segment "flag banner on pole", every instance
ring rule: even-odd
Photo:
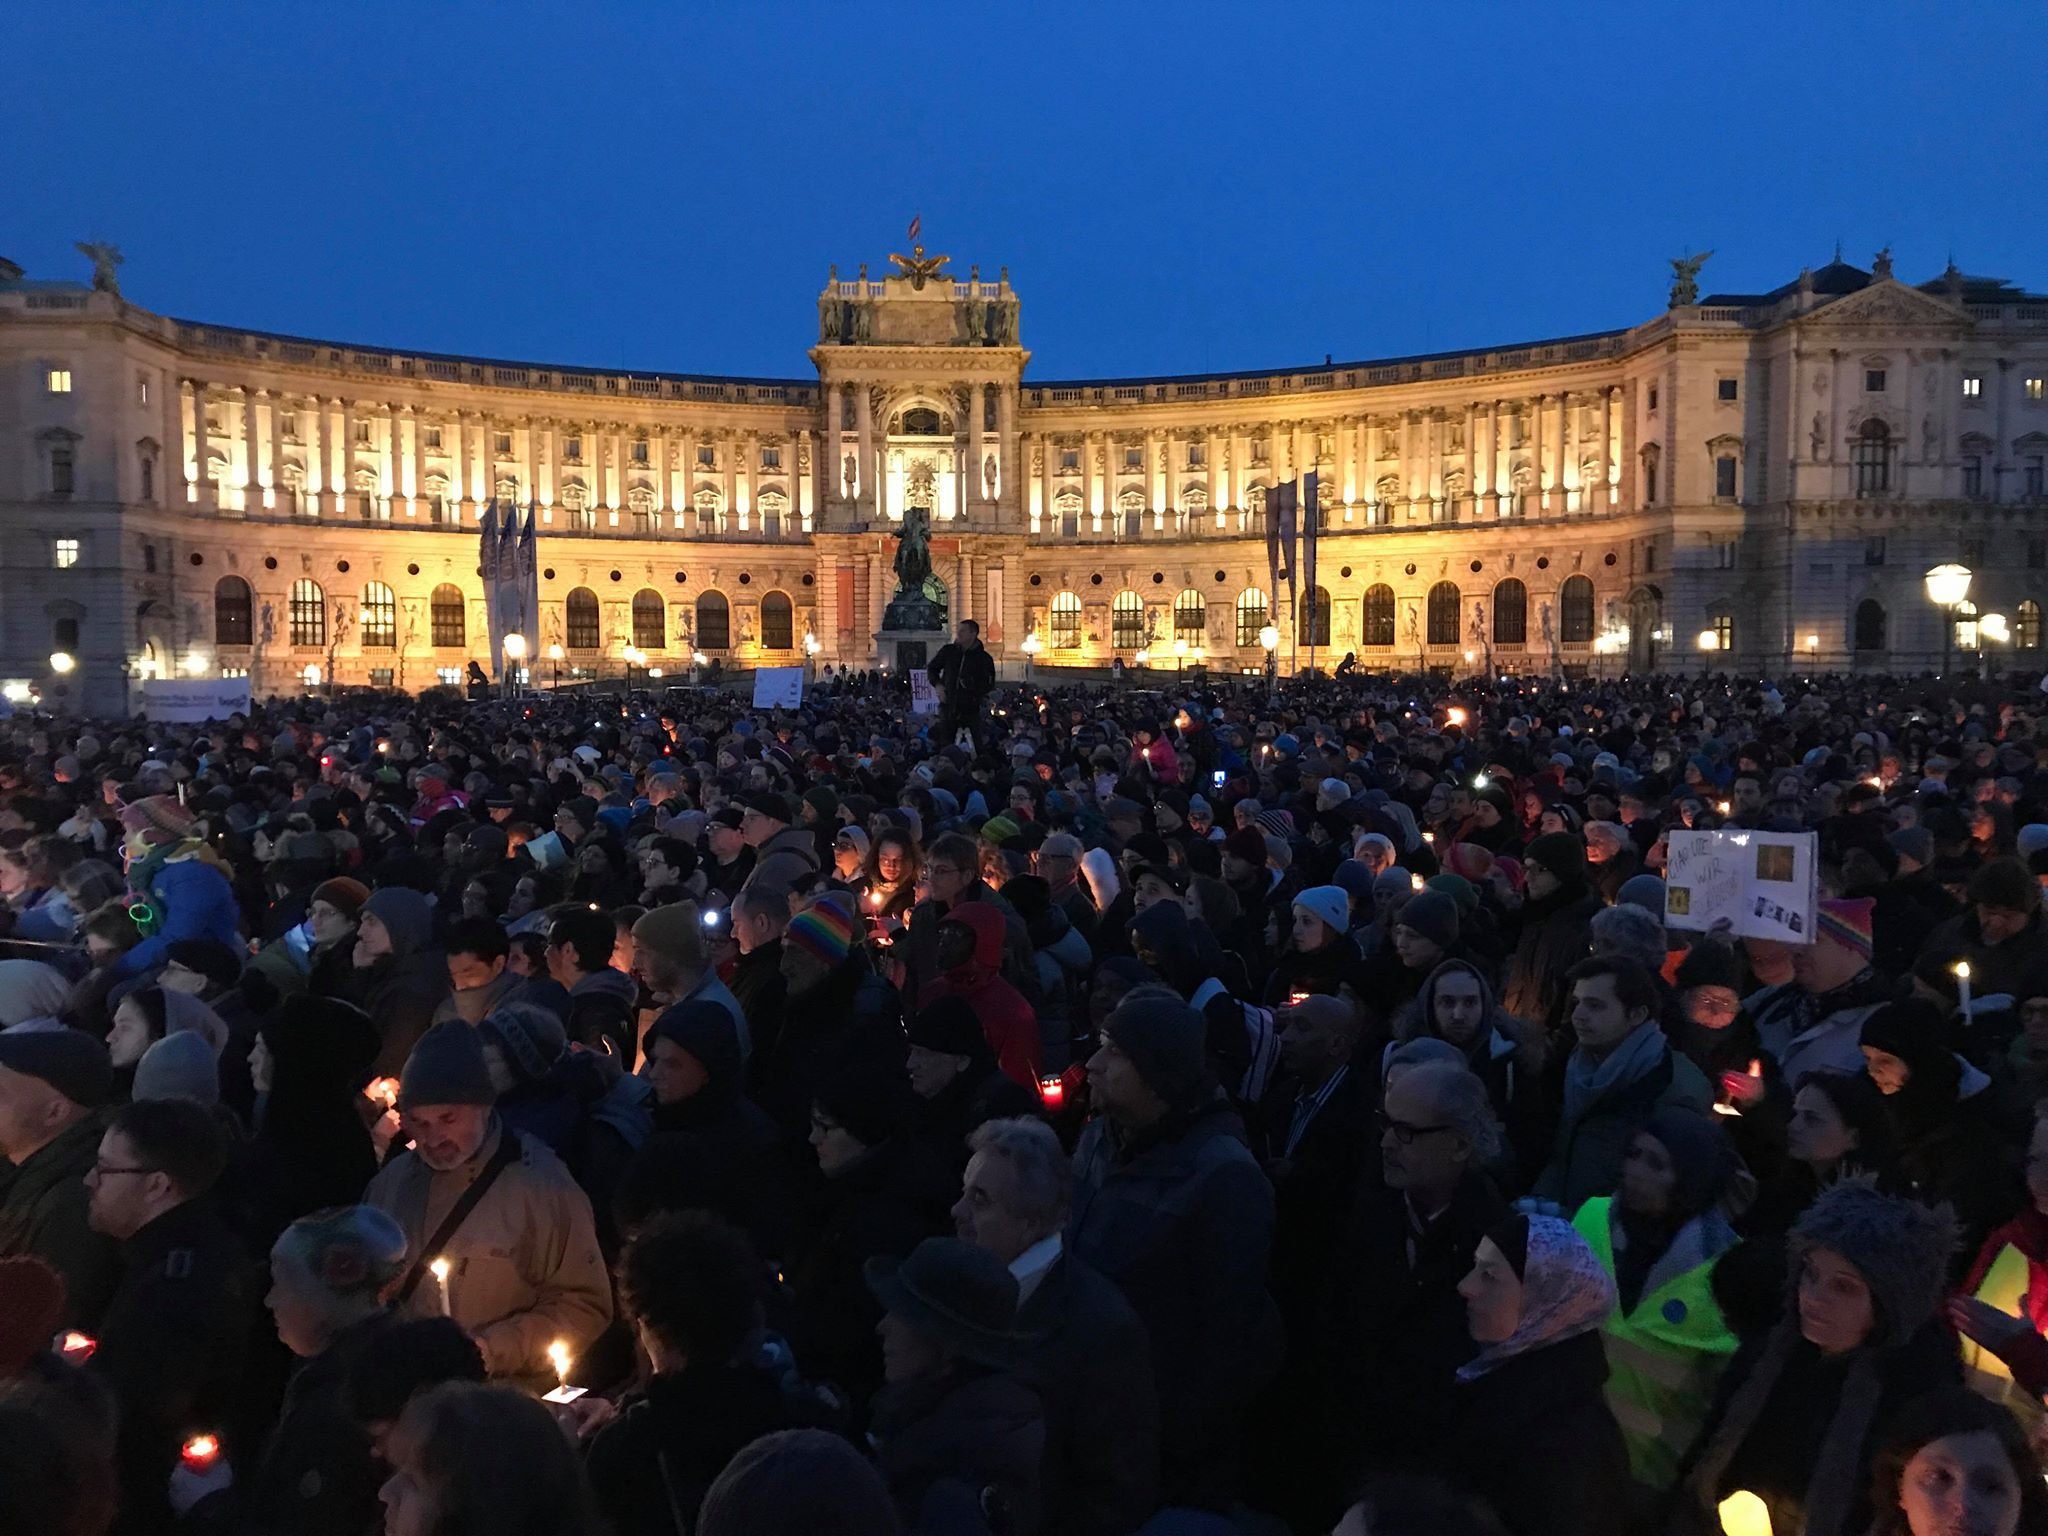
[[[1318,474],[1311,470],[1303,477],[1300,512],[1302,532],[1301,566],[1304,592],[1302,618],[1311,636],[1318,632],[1319,617],[1315,611],[1317,584],[1317,551],[1320,519]]]
[[[536,655],[540,628],[539,613],[537,551],[537,508],[530,504],[520,541],[518,563],[520,599],[520,632],[526,636],[529,657]]]
[[[498,614],[499,647],[501,651],[504,637],[518,629],[519,590],[517,574],[519,529],[517,507],[508,501],[500,514],[497,563],[492,580],[492,600]]]
[[[484,595],[489,647],[488,670],[494,678],[498,676],[502,663],[502,618],[497,589],[497,576],[500,560],[500,536],[495,499],[483,509],[480,518],[480,541],[479,566]]]
[[[1278,498],[1275,518],[1276,532],[1279,545],[1279,574],[1292,584],[1296,578],[1298,547],[1298,484],[1294,481],[1288,481],[1276,487],[1272,493]]]

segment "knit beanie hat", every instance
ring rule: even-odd
[[[497,1100],[477,1031],[463,1021],[449,1020],[431,1027],[414,1046],[403,1067],[400,1079],[400,1107],[409,1108],[433,1105],[465,1105],[490,1106]]]
[[[1333,883],[1352,897],[1362,901],[1369,900],[1373,889],[1374,877],[1363,862],[1353,859],[1345,859],[1337,865],[1332,878]]]
[[[1222,851],[1254,866],[1262,866],[1267,862],[1268,852],[1265,838],[1256,826],[1246,826],[1233,831],[1223,840]]]
[[[1610,857],[1619,852],[1628,842],[1627,830],[1619,824],[1605,821],[1590,821],[1585,824],[1584,835],[1587,843],[1600,846],[1606,849]]]
[[[1316,796],[1316,809],[1320,813],[1333,811],[1346,803],[1351,797],[1351,788],[1343,779],[1325,778],[1318,784]]]
[[[1676,985],[1681,990],[1707,986],[1720,987],[1739,992],[1742,982],[1742,965],[1731,945],[1709,939],[1702,939],[1690,948],[1681,961],[1676,974]]]
[[[409,1245],[404,1231],[390,1215],[375,1207],[362,1204],[321,1210],[294,1221],[278,1238],[273,1251],[290,1256],[318,1285],[338,1297],[376,1296],[403,1273]]]
[[[1631,877],[1622,883],[1617,893],[1617,904],[1638,906],[1654,915],[1662,923],[1665,911],[1665,882],[1657,876],[1646,872]]]
[[[1457,906],[1451,897],[1439,891],[1426,889],[1410,897],[1395,920],[1397,926],[1408,928],[1446,951],[1456,944],[1460,926]]]
[[[856,923],[851,913],[834,901],[822,898],[792,917],[784,935],[785,942],[835,968],[846,959],[854,942]]]
[[[1018,835],[1021,830],[1018,822],[1006,814],[989,817],[982,825],[979,835],[983,842],[1000,847],[1009,839]]]
[[[1902,857],[1911,859],[1924,868],[1933,862],[1934,856],[1934,841],[1931,833],[1922,825],[1895,830],[1887,836],[1886,841],[1895,853]]]
[[[371,895],[368,887],[353,878],[337,876],[314,887],[308,902],[325,902],[351,920],[356,919]]]
[[[985,1032],[973,1008],[963,997],[949,996],[939,999],[917,1013],[907,1024],[909,1045],[948,1055],[980,1060],[990,1054]]]
[[[374,891],[364,905],[364,914],[376,917],[390,935],[393,954],[400,956],[409,955],[426,941],[432,929],[433,905],[423,893],[400,886],[385,886]]]
[[[1291,813],[1283,809],[1263,810],[1254,819],[1254,824],[1272,838],[1278,838],[1284,841],[1292,838],[1294,831],[1294,822]]]
[[[702,969],[705,961],[703,911],[695,902],[685,900],[654,907],[635,922],[632,932],[635,945],[692,970]]]
[[[837,792],[828,786],[817,785],[803,791],[801,799],[816,811],[818,822],[829,826],[838,813],[840,802]]]
[[[167,1034],[146,1050],[135,1068],[131,1095],[135,1101],[184,1099],[209,1108],[219,1103],[220,1090],[217,1053],[202,1034],[188,1030]]]
[[[551,1009],[517,1001],[499,1004],[477,1025],[480,1045],[497,1047],[507,1068],[516,1082],[526,1086],[544,1081],[567,1049],[566,1030],[559,1016]]]
[[[863,860],[867,857],[871,845],[869,836],[863,828],[849,824],[838,828],[834,833],[835,843],[844,843],[856,850]]]
[[[1818,937],[1833,942],[1858,954],[1867,960],[1873,957],[1872,915],[1875,903],[1873,898],[1828,898],[1820,902],[1817,923]]]
[[[1541,835],[1528,844],[1523,857],[1523,864],[1536,863],[1541,865],[1566,886],[1582,884],[1585,876],[1585,851],[1583,843],[1576,837],[1568,833],[1559,832]]]
[[[112,1089],[112,1069],[105,1044],[92,1036],[71,1028],[0,1032],[0,1067],[42,1080],[57,1092],[84,1108],[96,1108],[106,1103]]]
[[[0,1258],[0,1381],[19,1375],[34,1356],[48,1347],[64,1314],[67,1292],[62,1274],[40,1257],[25,1254]]]
[[[1939,1310],[1947,1289],[1947,1267],[1958,1237],[1953,1211],[1945,1204],[1931,1208],[1915,1200],[1882,1193],[1871,1177],[1841,1179],[1822,1193],[1795,1224],[1789,1242],[1789,1287],[1796,1288],[1806,1254],[1823,1247],[1854,1265],[1865,1280],[1877,1308],[1877,1330],[1870,1342],[1893,1348],[1904,1344]]]
[[[1333,884],[1310,887],[1298,893],[1291,902],[1294,908],[1306,911],[1319,920],[1335,935],[1344,935],[1350,927],[1349,894],[1341,887]]]
[[[825,1118],[849,1131],[865,1147],[878,1147],[908,1125],[914,1097],[901,1066],[865,1051],[842,1055],[817,1075],[812,1091],[814,1103]]]
[[[2024,862],[2016,858],[2006,857],[1990,860],[1977,869],[1968,881],[1967,898],[1974,905],[1986,905],[2030,914],[2040,905],[2041,895],[2039,884]]]
[[[1206,1029],[1202,1016],[1184,1002],[1163,997],[1126,997],[1107,1018],[1102,1030],[1131,1061],[1144,1083],[1171,1106],[1186,1103],[1206,1080]]]
[[[723,1005],[700,998],[675,1004],[660,1015],[650,1031],[649,1052],[655,1041],[665,1040],[692,1057],[704,1071],[711,1084],[725,1084],[736,1080],[744,1064],[733,1016]]]
[[[1665,1149],[1675,1173],[1674,1201],[1688,1217],[1705,1212],[1716,1203],[1736,1165],[1734,1155],[1718,1120],[1677,1105],[1654,1110],[1642,1131],[1657,1140]]]
[[[1441,873],[1426,879],[1425,890],[1441,893],[1451,898],[1459,911],[1461,922],[1465,915],[1475,912],[1479,906],[1479,894],[1473,884],[1463,876],[1453,873]]]
[[[171,943],[166,952],[168,961],[203,976],[212,984],[219,987],[231,986],[240,979],[243,968],[241,957],[230,947],[216,940],[206,939],[187,939]]]
[[[123,807],[119,814],[119,821],[128,831],[138,833],[146,844],[157,846],[178,842],[195,835],[197,823],[193,814],[172,795],[152,795]]]
[[[1384,870],[1373,880],[1374,896],[1409,895],[1413,890],[1413,872],[1396,864]]]

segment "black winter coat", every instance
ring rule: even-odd
[[[368,1434],[349,1412],[346,1391],[350,1373],[361,1354],[393,1324],[390,1313],[381,1311],[334,1336],[323,1354],[303,1362],[287,1387],[279,1423],[237,1509],[236,1529],[253,1532],[292,1532],[296,1536],[359,1536],[380,1518],[378,1491],[389,1472],[374,1453]]]
[[[1559,893],[1546,900],[1529,902],[1522,910],[1520,928],[1509,960],[1500,1002],[1505,1011],[1553,1032],[1562,1020],[1568,971],[1590,953],[1590,922],[1603,905],[1597,890],[1583,889],[1574,894]]]
[[[1043,1456],[1045,1428],[1039,1396],[1016,1376],[963,1365],[940,1381],[910,1383],[885,1390],[876,1401],[873,1428],[878,1466],[908,1530],[919,1530],[935,1498],[956,1506],[961,1493],[985,1493],[1005,1514],[999,1528],[1011,1536],[1034,1536],[1040,1527],[1040,1464]]]

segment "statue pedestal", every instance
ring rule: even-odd
[[[931,657],[951,637],[942,629],[905,629],[885,628],[877,633],[877,655],[885,668],[901,675],[926,667]]]

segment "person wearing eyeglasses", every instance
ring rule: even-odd
[[[108,1125],[86,1179],[91,1227],[120,1244],[124,1272],[103,1322],[89,1368],[112,1388],[119,1414],[116,1459],[121,1491],[120,1532],[170,1528],[169,1484],[184,1438],[201,1427],[220,1436],[231,1464],[237,1456],[237,1413],[246,1413],[249,1395],[242,1377],[260,1294],[253,1265],[212,1195],[228,1161],[224,1134],[212,1113],[186,1100],[144,1100],[122,1107]]]

